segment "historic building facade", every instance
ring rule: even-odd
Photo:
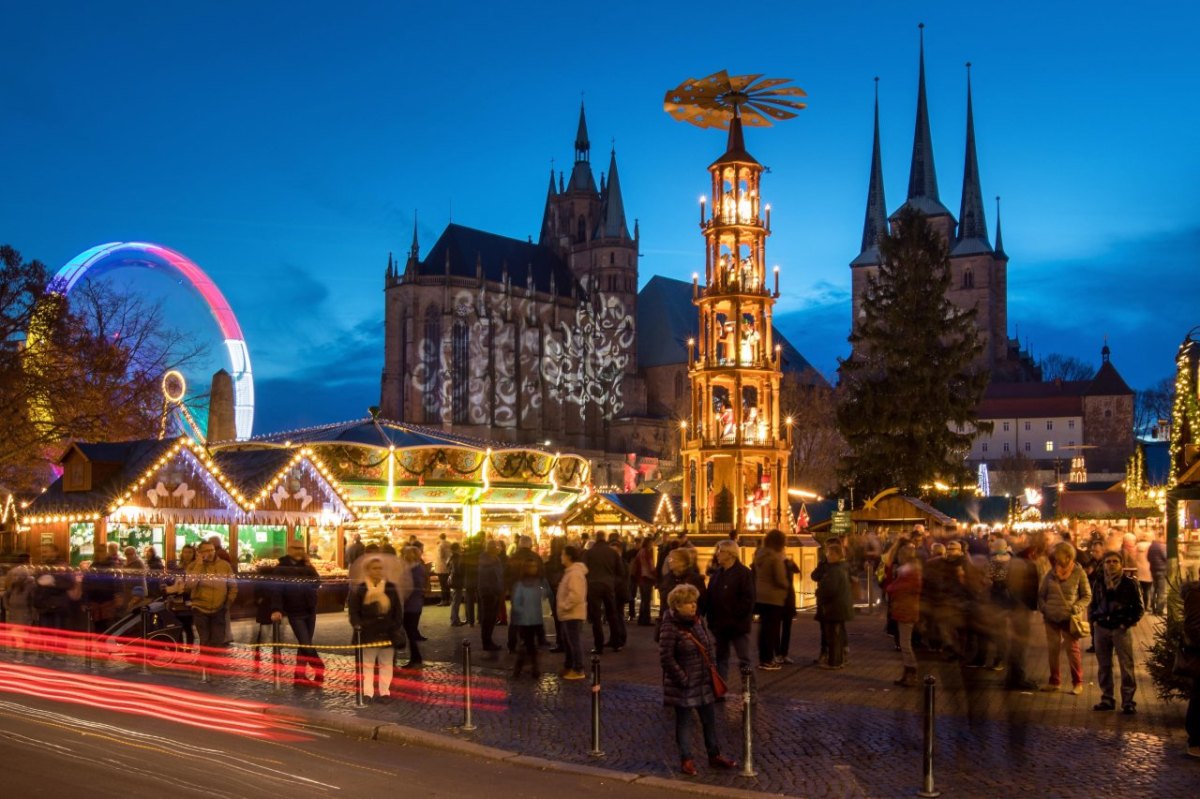
[[[629,487],[631,476],[652,477],[669,446],[667,420],[647,415],[646,385],[637,365],[638,228],[635,221],[631,232],[626,219],[615,152],[597,184],[592,171],[586,119],[581,106],[571,175],[550,175],[539,241],[522,241],[451,223],[422,259],[416,231],[405,263],[389,259],[385,279],[385,358],[381,386],[381,416],[391,420],[439,427],[497,442],[559,446],[596,453],[598,483]]]

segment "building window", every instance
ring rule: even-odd
[[[983,452],[987,452],[988,450],[988,443],[984,441],[981,445],[981,451]]]
[[[454,423],[464,424],[469,422],[470,388],[469,328],[464,320],[456,320],[452,330],[451,353],[452,403],[452,418]]]
[[[1072,420],[1068,420],[1068,429],[1072,430],[1075,429],[1075,420],[1071,419]]]
[[[1031,446],[1030,442],[1026,441],[1024,445],[1024,449],[1027,453],[1031,451]]]
[[[1010,430],[1010,423],[1006,421],[1004,422],[1003,423],[1003,432],[1009,432]]]
[[[1027,421],[1024,423],[1024,427],[1025,431],[1030,431],[1031,429],[1031,422]]]
[[[1068,443],[1068,448],[1072,448],[1076,445],[1075,444],[1074,440],[1070,440]]]
[[[962,275],[962,289],[969,289],[974,288],[974,284],[973,273],[971,269],[966,269]]]
[[[436,306],[431,305],[426,312],[424,326],[424,336],[421,346],[421,363],[422,371],[417,387],[421,394],[425,423],[441,423],[442,376],[441,371],[441,312]]]
[[[1006,453],[1010,452],[1010,445],[1008,442],[1004,442],[1003,445],[1003,451]]]
[[[1104,414],[1105,418],[1110,418],[1112,415],[1112,410],[1106,408]]]
[[[1054,452],[1054,445],[1053,441],[1045,441],[1045,450],[1048,452]]]
[[[1049,432],[1053,430],[1053,421],[1051,420],[1047,420],[1046,424],[1046,428]]]

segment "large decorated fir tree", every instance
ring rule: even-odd
[[[842,465],[842,477],[865,497],[891,486],[916,496],[937,479],[955,486],[969,477],[964,461],[978,423],[975,413],[988,381],[988,373],[977,364],[983,346],[975,324],[975,310],[960,310],[947,299],[951,278],[948,245],[919,211],[906,207],[894,218],[891,232],[880,237],[881,263],[877,274],[870,279],[855,333],[850,336],[853,354],[840,365],[838,424],[850,450]]]

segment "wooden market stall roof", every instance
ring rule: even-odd
[[[678,524],[680,516],[680,498],[656,492],[637,492],[633,493],[597,493],[567,513],[562,520],[563,526],[609,524],[626,524],[644,526],[670,526]]]
[[[167,439],[147,439],[109,443],[72,442],[62,457],[63,475],[32,502],[24,520],[30,524],[97,520],[130,506],[163,515],[176,516],[215,511],[252,521],[257,516],[279,516],[287,513],[313,515],[330,504],[339,516],[352,515],[338,487],[323,464],[308,449],[271,447],[211,453],[185,436]],[[297,487],[298,476],[283,484],[295,469],[304,469],[306,486]],[[322,496],[309,495],[308,486]]]
[[[863,507],[852,511],[852,520],[856,523],[865,523],[869,525],[901,525],[921,523],[931,528],[957,529],[957,520],[942,512],[919,498],[891,494],[878,497],[865,503]]]

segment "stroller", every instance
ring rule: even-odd
[[[129,658],[150,666],[165,666],[174,662],[180,653],[183,640],[183,628],[175,615],[170,611],[165,596],[146,601],[143,592],[138,585],[133,591],[134,597],[125,614],[98,636],[98,646],[111,658]]]

